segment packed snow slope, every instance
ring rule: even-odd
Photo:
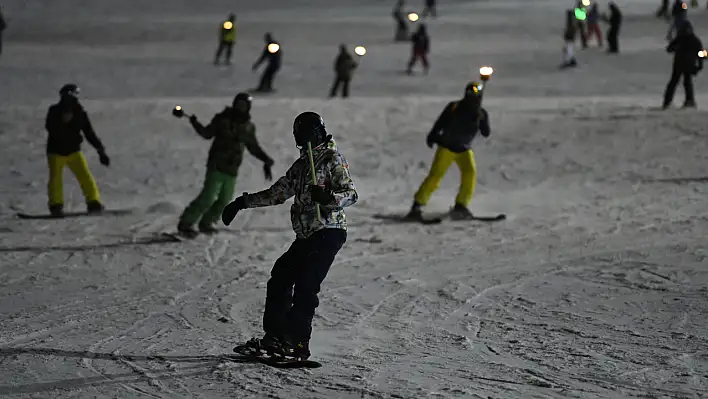
[[[708,395],[708,307],[706,163],[708,154],[707,96],[698,95],[699,110],[656,112],[672,60],[663,50],[666,25],[653,19],[654,2],[622,1],[625,14],[620,56],[608,56],[596,48],[580,52],[577,70],[558,71],[565,1],[440,1],[439,18],[429,22],[432,38],[431,75],[404,76],[409,45],[393,43],[389,1],[231,1],[109,2],[64,0],[48,2],[3,2],[8,26],[0,73],[0,396],[16,398],[185,398],[189,397],[280,398],[696,398]],[[320,112],[348,159],[361,201],[349,210],[350,235],[323,286],[312,341],[313,358],[326,364],[321,369],[283,371],[256,364],[229,363],[218,358],[239,342],[258,334],[270,267],[292,240],[287,206],[244,211],[223,234],[182,243],[145,242],[156,232],[174,230],[178,215],[200,189],[209,144],[169,112],[177,102],[206,121],[239,91],[255,86],[258,75],[249,71],[269,30],[281,41],[285,61],[272,96],[256,96],[252,115],[265,150],[276,159],[275,173],[282,174],[297,155],[291,136],[291,120],[305,109]],[[509,220],[494,224],[448,222],[435,226],[383,224],[372,214],[405,212],[433,157],[423,140],[435,117],[484,63],[497,69],[484,98],[493,128],[492,137],[475,142],[479,187],[470,209],[479,214],[506,213]],[[135,209],[130,216],[27,221],[14,218],[17,211],[46,212],[45,113],[61,85],[70,80],[83,87],[83,102],[113,162],[105,169],[87,143],[85,151],[107,207]],[[332,77],[331,66],[340,42],[366,45],[369,51],[353,80],[351,99],[324,99]],[[239,37],[232,68],[211,66],[219,21],[231,11],[239,13]],[[258,160],[247,156],[238,180],[238,192],[267,188]],[[452,205],[460,173],[453,167],[427,209],[440,212]],[[67,171],[65,179],[67,209],[83,210],[81,191]],[[708,91],[704,75],[695,82],[698,94]],[[708,31],[697,22],[698,33],[708,40]],[[692,20],[707,17],[691,10]]]

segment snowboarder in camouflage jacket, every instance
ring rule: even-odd
[[[336,255],[346,240],[346,219],[343,209],[357,202],[358,194],[350,176],[347,162],[339,152],[332,136],[327,135],[322,117],[313,112],[306,112],[299,115],[294,121],[294,133],[296,144],[301,148],[300,155],[284,176],[268,189],[254,194],[245,194],[235,200],[225,208],[221,218],[228,226],[240,210],[281,204],[293,196],[295,201],[291,208],[291,219],[296,239],[289,249],[275,262],[267,288],[267,294],[263,324],[265,335],[262,339],[256,338],[234,349],[239,352],[247,348],[254,351],[267,350],[304,360],[310,356],[309,347],[312,320],[317,306],[320,287]],[[312,184],[311,166],[307,149],[308,141],[311,145],[317,185]],[[321,219],[317,219],[319,206]]]

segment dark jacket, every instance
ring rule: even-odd
[[[104,147],[100,140],[96,135],[89,118],[82,106],[78,103],[70,103],[61,101],[50,107],[46,116],[45,127],[48,133],[47,150],[47,154],[54,154],[66,156],[81,150],[81,144],[83,141],[82,132],[90,144],[100,153],[105,152]]]
[[[563,37],[566,42],[574,42],[576,39],[577,29],[577,25],[575,21],[575,17],[572,10],[567,10],[566,15],[566,23],[564,32]]]
[[[273,68],[279,68],[281,65],[282,47],[275,53],[270,53],[268,50],[268,45],[272,43],[280,45],[277,41],[272,40],[268,43],[266,43],[261,54],[261,55],[254,65],[258,66],[267,59],[269,63],[268,67]]]
[[[414,52],[426,54],[429,53],[430,47],[430,39],[425,29],[422,25],[417,32],[413,34],[411,39],[413,43],[413,48]]]
[[[232,117],[233,112],[231,107],[226,107],[222,112],[215,115],[206,127],[202,126],[196,119],[192,121],[192,125],[199,135],[206,139],[214,139],[209,152],[207,167],[229,175],[236,176],[243,159],[244,149],[248,149],[251,154],[265,163],[272,165],[273,161],[260,146],[255,135],[256,127],[250,120],[250,116],[243,116],[240,120]]]
[[[703,50],[703,46],[699,38],[692,32],[680,34],[674,39],[670,43],[667,47],[667,52],[674,53],[673,67],[677,70],[688,73],[696,74],[703,66],[703,59],[698,56],[699,51]]]
[[[610,15],[608,23],[609,23],[611,29],[619,30],[620,27],[622,23],[622,15],[618,7],[614,4],[610,4],[609,9],[610,7]]]
[[[7,26],[5,21],[3,17],[2,11],[0,9],[0,34],[4,29],[5,31],[6,26]]]
[[[358,65],[350,53],[346,51],[340,51],[340,52],[336,59],[334,64],[334,68],[335,72],[339,78],[346,80],[350,80],[352,76],[354,70]]]
[[[453,152],[458,153],[464,152],[471,149],[472,142],[478,131],[485,137],[490,136],[490,127],[487,111],[466,100],[450,102],[443,111],[436,121],[428,136],[428,141],[433,142]]]

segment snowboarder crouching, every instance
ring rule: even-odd
[[[223,222],[228,226],[241,209],[279,205],[294,196],[294,202],[291,208],[291,219],[296,238],[290,247],[275,263],[268,284],[263,322],[264,338],[256,338],[236,347],[234,351],[245,355],[264,351],[304,360],[310,356],[309,345],[312,329],[312,320],[319,303],[317,295],[336,255],[346,241],[347,225],[343,208],[356,204],[358,195],[349,173],[347,162],[339,151],[331,135],[327,134],[323,119],[315,112],[306,112],[299,115],[294,122],[293,132],[296,144],[300,149],[300,156],[285,174],[268,189],[254,194],[245,193],[226,207],[222,215]],[[308,157],[308,141],[312,147],[312,162]],[[314,167],[317,185],[312,184],[312,171]]]

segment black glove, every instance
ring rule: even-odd
[[[434,144],[436,144],[435,136],[431,134],[429,134],[426,139],[426,144],[427,144],[429,148],[433,148]]]
[[[263,168],[264,173],[266,181],[272,181],[273,178],[271,169],[272,163],[264,163]]]
[[[225,207],[222,213],[221,217],[224,224],[228,226],[233,220],[239,211],[247,208],[246,203],[246,194],[243,195],[237,198],[232,202]]]
[[[335,200],[334,196],[332,192],[322,187],[315,185],[309,185],[312,200],[317,203],[323,205],[328,205],[334,202]]]
[[[196,115],[191,115],[189,118],[189,122],[193,125],[197,123],[198,123],[198,121]]]
[[[110,165],[110,159],[106,153],[102,151],[100,152],[99,153],[99,159],[101,164],[107,167]]]

